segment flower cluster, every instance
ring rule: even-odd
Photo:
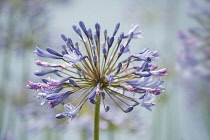
[[[208,103],[210,102],[210,60],[210,19],[210,0],[198,1],[191,0],[190,10],[191,22],[195,24],[185,32],[179,31],[178,35],[182,42],[182,47],[181,51],[178,56],[178,69],[182,74],[184,82],[183,84],[186,95],[185,101],[189,115],[192,118],[189,120],[202,120],[197,122],[192,123],[193,127],[200,127],[199,138],[202,139],[206,139],[208,136],[209,127],[208,123],[210,118],[209,111],[210,111]],[[205,117],[209,119],[204,119],[203,113],[206,112]]]
[[[210,75],[209,67],[210,67],[209,63],[210,53],[210,41],[209,43],[210,37],[210,28],[209,24],[210,20],[210,9],[209,11],[210,6],[210,2],[206,2],[206,5],[202,6],[195,2],[196,1],[191,1],[191,6],[193,10],[190,14],[193,19],[197,24],[197,26],[195,27],[189,28],[188,33],[187,33],[180,31],[178,32],[179,37],[182,41],[183,45],[183,49],[182,50],[179,54],[178,59],[181,69],[183,70],[183,66],[189,75],[204,77],[209,77]]]
[[[162,87],[163,81],[160,77],[166,75],[167,68],[157,70],[157,65],[152,64],[152,61],[156,60],[159,55],[157,51],[152,52],[148,49],[145,49],[139,53],[130,55],[125,59],[126,54],[129,50],[130,43],[132,39],[137,39],[142,38],[138,25],[132,26],[127,34],[121,33],[117,38],[116,35],[120,26],[120,23],[117,24],[113,32],[110,37],[106,29],[101,34],[101,27],[97,22],[95,25],[95,33],[91,29],[87,29],[81,20],[79,23],[80,28],[74,25],[72,26],[74,30],[79,37],[81,44],[77,42],[73,43],[72,38],[67,38],[63,33],[61,36],[65,43],[62,47],[61,53],[60,53],[48,47],[45,51],[36,46],[35,53],[37,56],[54,59],[62,60],[64,64],[55,64],[44,62],[38,60],[35,64],[49,69],[46,69],[35,72],[35,76],[43,76],[47,74],[54,74],[61,78],[59,80],[49,79],[42,79],[43,83],[38,83],[28,82],[28,88],[33,89],[37,91],[37,97],[42,98],[41,104],[49,103],[51,108],[67,101],[66,99],[72,96],[72,94],[77,95],[78,93],[78,97],[72,101],[64,104],[66,111],[63,112],[56,115],[56,118],[60,119],[68,116],[70,121],[79,115],[79,112],[84,104],[89,100],[91,104],[102,103],[106,112],[111,108],[105,105],[105,100],[112,100],[120,109],[126,113],[132,111],[135,106],[141,106],[151,111],[152,107],[156,105],[153,101],[155,100],[156,96],[163,92],[164,88]],[[127,108],[122,107],[118,102],[122,102]],[[131,66],[131,64],[136,64],[135,66]]]

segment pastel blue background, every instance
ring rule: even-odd
[[[82,123],[79,116],[68,125],[64,122],[58,122],[55,117],[55,112],[45,106],[39,106],[40,100],[33,98],[35,92],[31,90],[26,89],[27,81],[32,80],[38,81],[33,74],[34,71],[40,69],[33,62],[39,58],[34,56],[33,52],[36,45],[42,48],[51,47],[58,49],[63,43],[60,37],[61,32],[74,39],[78,39],[71,26],[77,24],[80,20],[84,21],[85,25],[92,28],[97,21],[100,24],[102,29],[107,29],[108,33],[112,32],[117,22],[121,23],[120,32],[127,32],[132,24],[139,24],[143,34],[143,39],[135,40],[131,43],[131,52],[139,52],[144,48],[149,48],[152,50],[159,50],[160,56],[158,63],[160,68],[168,67],[168,76],[164,76],[166,91],[158,97],[156,101],[157,105],[151,113],[143,108],[135,108],[135,111],[130,113],[125,122],[137,117],[138,122],[138,129],[131,131],[129,126],[123,125],[113,130],[101,130],[101,140],[176,140],[209,140],[209,132],[205,124],[209,124],[209,118],[205,116],[206,109],[202,102],[197,105],[196,100],[190,94],[194,84],[196,85],[200,84],[199,88],[204,90],[198,90],[197,94],[201,94],[209,91],[202,87],[205,85],[193,79],[192,84],[185,82],[184,76],[178,68],[177,56],[182,48],[182,44],[177,35],[178,30],[185,31],[194,24],[189,15],[190,8],[188,0],[129,0],[108,0],[104,1],[100,0],[82,0],[42,1],[36,0],[29,6],[25,0],[1,0],[0,3],[0,85],[0,140],[86,140],[93,139],[92,134],[92,124]],[[109,113],[109,115],[114,116],[121,110],[117,110]],[[43,12],[39,9],[32,11],[37,5],[43,8]],[[40,16],[30,16],[33,12]],[[121,112],[118,116],[128,115]],[[21,9],[25,9],[25,12],[20,12]],[[34,22],[30,17],[37,19]],[[89,131],[85,132],[87,126]],[[40,27],[33,27],[39,24]],[[34,28],[33,32],[29,29]]]

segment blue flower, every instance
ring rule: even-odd
[[[66,50],[68,50],[68,54],[65,54],[63,57],[63,59],[69,62],[73,62],[71,63],[75,64],[82,60],[83,59],[84,59],[82,56],[77,54],[75,50],[71,51],[68,49]]]
[[[43,105],[46,101],[47,103],[48,99],[46,99],[48,95],[53,94],[55,94],[61,91],[63,88],[49,88],[48,90],[44,89],[43,91],[43,89],[39,89],[38,88],[36,97],[41,98],[42,98],[41,105]]]
[[[68,98],[70,94],[69,90],[68,92],[53,94],[48,94],[50,95],[46,96],[46,100],[47,98],[49,105],[50,103],[50,108],[53,108],[61,103],[67,98]]]
[[[145,49],[141,52],[137,54],[132,55],[135,59],[135,61],[142,61],[151,62],[151,61],[156,59],[159,55],[158,51],[154,51],[154,52],[151,51],[147,48]]]
[[[156,104],[152,102],[155,100],[156,96],[155,95],[146,93],[147,94],[145,94],[138,99],[140,99],[139,104],[140,102],[140,106],[145,107],[147,110],[152,111],[151,107],[156,106]]]
[[[92,104],[95,104],[96,103],[95,99],[96,93],[96,91],[93,91],[89,96],[88,98]]]
[[[82,106],[83,105],[81,105],[76,108],[71,104],[70,105],[66,104],[64,106],[66,110],[65,112],[60,113],[56,115],[56,118],[60,119],[65,117],[69,117],[69,119],[67,123],[71,122],[71,121],[79,115],[79,111],[81,110]]]
[[[37,56],[49,58],[57,59],[61,59],[62,58],[62,54],[61,56],[55,55],[52,54],[43,50],[38,47],[36,47],[34,52]]]
[[[145,92],[142,93],[149,91],[147,92],[158,95],[165,90],[164,89],[162,86],[163,82],[160,78],[156,80],[152,80],[154,79],[150,77],[144,77],[139,80],[133,80],[127,81],[127,83],[139,89],[140,91],[140,89]]]
[[[139,29],[139,25],[132,25],[131,29],[129,30],[128,35],[124,35],[123,38],[128,38],[131,33],[133,33],[132,38],[134,38],[138,39],[142,38],[141,33],[142,35],[142,31],[137,30]]]
[[[38,92],[36,96],[39,98],[42,98],[41,105],[42,105],[49,100],[46,99],[47,93],[43,92]]]

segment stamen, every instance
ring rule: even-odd
[[[109,93],[109,92],[106,91],[106,92],[109,96],[120,109],[124,112],[124,110],[112,97]]]
[[[88,92],[85,96],[76,106],[76,107],[80,105],[82,104],[80,103],[84,103],[89,99],[87,98],[90,93],[92,92],[95,87],[94,86],[91,90],[91,91]],[[88,88],[87,92],[89,90]],[[85,93],[86,93],[86,92],[85,91]]]
[[[110,92],[110,94],[111,94],[119,100],[125,104],[129,106],[131,106],[129,104],[124,101],[114,94]],[[120,93],[119,92],[119,94],[120,94]]]
[[[79,96],[71,102],[68,104],[72,104],[78,100],[84,95],[86,94],[86,92],[90,89],[88,89]],[[79,91],[82,89],[78,90]],[[83,88],[82,90],[84,90]]]

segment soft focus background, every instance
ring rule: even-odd
[[[45,106],[40,106],[40,100],[34,97],[34,91],[26,89],[27,81],[37,79],[32,73],[39,68],[34,63],[36,58],[33,53],[36,45],[42,48],[50,47],[54,48],[58,48],[62,45],[61,32],[74,39],[78,39],[72,29],[72,25],[77,24],[81,19],[89,27],[93,27],[96,22],[100,23],[102,29],[113,30],[117,22],[121,23],[120,31],[127,32],[131,24],[139,24],[143,34],[143,39],[132,41],[132,52],[140,51],[144,48],[149,48],[152,50],[159,50],[160,54],[159,63],[160,68],[168,67],[168,76],[164,77],[166,91],[157,98],[156,103],[158,104],[151,113],[143,108],[137,108],[129,114],[122,113],[118,108],[105,114],[102,109],[102,113],[104,117],[101,121],[101,139],[104,140],[196,140],[210,140],[210,107],[209,103],[210,90],[209,86],[210,80],[209,75],[202,75],[202,70],[197,75],[193,73],[194,64],[187,68],[188,62],[183,65],[183,50],[183,42],[178,36],[178,31],[188,32],[188,29],[197,25],[189,14],[197,8],[192,7],[192,1],[186,0],[179,0],[175,1],[171,0],[108,0],[104,1],[100,0],[56,0],[52,1],[44,0],[0,0],[0,140],[67,140],[71,139],[78,140],[92,140],[93,131],[92,114],[84,112],[77,118],[67,125],[64,121],[58,121],[55,117],[55,111]],[[209,12],[209,20],[206,25],[210,32],[210,4],[207,9]],[[205,0],[197,0],[198,4],[205,5]],[[192,58],[196,57],[197,53],[193,53]],[[209,56],[205,61],[209,62]],[[198,63],[202,65],[203,60]]]

